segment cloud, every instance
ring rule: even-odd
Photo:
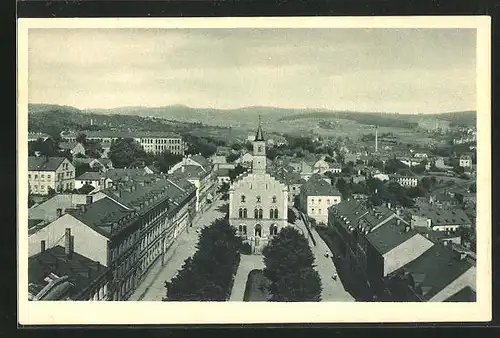
[[[29,101],[68,104],[82,108],[133,105],[156,106],[181,103],[197,107],[211,107],[230,108],[251,105],[268,105],[286,107],[349,107],[353,109],[375,111],[387,110],[404,112],[417,110],[436,111],[471,109],[475,108],[475,34],[474,30],[438,29],[285,29],[203,29],[39,29],[29,31]]]

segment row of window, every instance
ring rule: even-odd
[[[315,199],[313,197],[311,200],[311,204],[314,204],[315,203]],[[327,199],[327,204],[329,205],[331,204],[331,200],[329,199]],[[322,199],[321,198],[317,200],[317,202],[318,204],[322,202]]]
[[[240,224],[238,228],[238,235],[247,235],[247,226],[244,224]],[[257,238],[262,236],[262,226],[259,224],[257,224],[254,229],[254,234]],[[269,227],[269,232],[270,236],[274,236],[278,234],[278,229],[277,225],[274,224]]]
[[[44,174],[40,174],[40,179],[43,180],[45,179],[45,175]],[[51,179],[51,175],[49,174],[47,174],[47,179],[49,180]],[[38,175],[36,174],[33,175],[34,179],[38,179]],[[28,177],[30,180],[32,177],[32,176],[29,172]]]
[[[246,202],[246,197],[245,195],[241,195],[241,202]],[[261,196],[256,196],[256,201],[257,203],[261,203]],[[275,197],[274,195],[272,198],[272,203],[276,203],[277,199],[276,195]]]
[[[269,218],[272,219],[278,219],[279,217],[279,212],[277,208],[273,208],[269,209]],[[247,208],[239,208],[238,215],[239,219],[244,219],[248,218]],[[255,208],[254,211],[254,218],[257,219],[262,219],[263,217],[263,209],[261,208]]]
[[[148,144],[180,144],[182,140],[178,139],[143,139],[142,138],[141,143]]]
[[[45,192],[45,190],[51,188],[53,189],[54,187],[53,186],[49,184],[45,185],[44,184],[38,185],[38,184],[29,185],[33,192]],[[57,191],[70,190],[74,189],[74,183],[72,182],[68,182],[70,183],[63,184],[59,184],[56,189]]]

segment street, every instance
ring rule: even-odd
[[[163,283],[172,279],[180,269],[186,259],[195,253],[199,234],[195,231],[210,224],[216,219],[224,216],[223,212],[216,210],[228,202],[217,199],[210,208],[196,217],[193,222],[193,226],[183,231],[165,255],[165,264],[161,267],[161,258],[158,259],[143,282],[139,285],[134,293],[128,300],[135,301],[143,300],[146,301],[161,301],[166,295],[166,290]]]
[[[312,251],[315,257],[315,265],[321,279],[323,289],[321,297],[323,301],[354,301],[354,299],[345,289],[338,275],[335,281],[332,277],[336,272],[336,268],[331,257],[325,257],[325,253],[327,252],[331,253],[327,245],[326,244],[315,230],[311,231],[316,243],[316,247],[310,238],[306,227],[301,218],[297,217],[295,226],[305,235],[308,240]],[[298,210],[294,209],[294,211],[298,216]]]

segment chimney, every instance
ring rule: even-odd
[[[57,208],[56,212],[57,216],[57,218],[60,218],[62,215],[62,210],[61,208]]]
[[[41,242],[41,252],[44,252],[46,248],[46,242],[47,241],[43,240]]]
[[[91,195],[87,195],[86,198],[86,204],[89,205],[93,203],[93,196]]]
[[[66,228],[65,231],[65,254],[68,259],[70,259],[72,254],[72,241],[71,230],[70,228]]]
[[[86,204],[82,204],[81,206],[80,204],[80,210],[83,214],[84,213],[87,211],[87,206]]]

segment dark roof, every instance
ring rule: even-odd
[[[127,209],[109,198],[106,197],[86,206],[86,211],[78,210],[67,212],[102,235],[109,238],[111,236],[112,224],[118,224],[120,220],[124,219],[127,215],[131,215],[133,212]]]
[[[28,219],[28,229],[30,229],[37,225],[38,224],[44,221],[43,219]]]
[[[444,301],[447,302],[475,302],[476,300],[476,292],[469,286],[467,286],[462,289]]]
[[[204,157],[200,155],[193,155],[189,157],[191,158],[191,159],[199,164],[206,170],[208,170],[209,169],[211,165],[209,160]]]
[[[86,172],[76,178],[74,179],[77,180],[94,180],[94,181],[98,180],[103,179],[106,177],[105,174],[104,174],[97,172]]]
[[[31,171],[53,171],[57,170],[62,163],[66,158],[64,157],[37,157],[29,156],[28,159],[28,170]]]
[[[256,133],[255,140],[256,141],[264,141],[264,138],[262,129],[260,124],[260,122]]]
[[[421,298],[425,300],[429,300],[473,266],[467,259],[460,259],[460,255],[442,244],[437,243],[417,258],[391,274],[402,273],[407,273],[411,275],[418,289],[422,290]]]
[[[274,172],[273,174],[276,178],[281,180],[288,185],[299,184],[304,184],[306,181],[301,177],[299,173],[294,172],[290,172],[282,170],[280,171]]]
[[[374,230],[369,232],[366,236],[367,238],[380,254],[383,255],[388,252],[395,248],[401,244],[409,240],[417,234],[414,230],[405,231],[406,224],[401,223],[399,226],[396,219],[392,219]]]
[[[431,219],[431,226],[450,225],[471,225],[471,221],[463,210],[459,208],[428,208],[424,207],[424,208],[415,209],[411,209],[411,214]]]
[[[172,176],[180,178],[188,179],[193,178],[200,178],[204,176],[205,171],[201,168],[199,166],[193,165],[184,165],[172,173]]]
[[[59,277],[68,276],[70,281],[74,285],[73,292],[73,297],[83,291],[105,272],[106,267],[97,262],[90,259],[74,251],[70,259],[66,257],[64,247],[60,246],[55,246],[33,256],[29,257],[28,268],[28,282],[34,284],[33,289],[38,291],[48,283],[44,279],[52,273]]]
[[[221,168],[216,171],[216,175],[219,177],[224,176],[229,176],[230,169],[229,171],[229,169]]]
[[[340,192],[336,189],[330,184],[320,177],[314,174],[307,182],[303,184],[301,188],[302,192],[309,196],[341,196]]]

